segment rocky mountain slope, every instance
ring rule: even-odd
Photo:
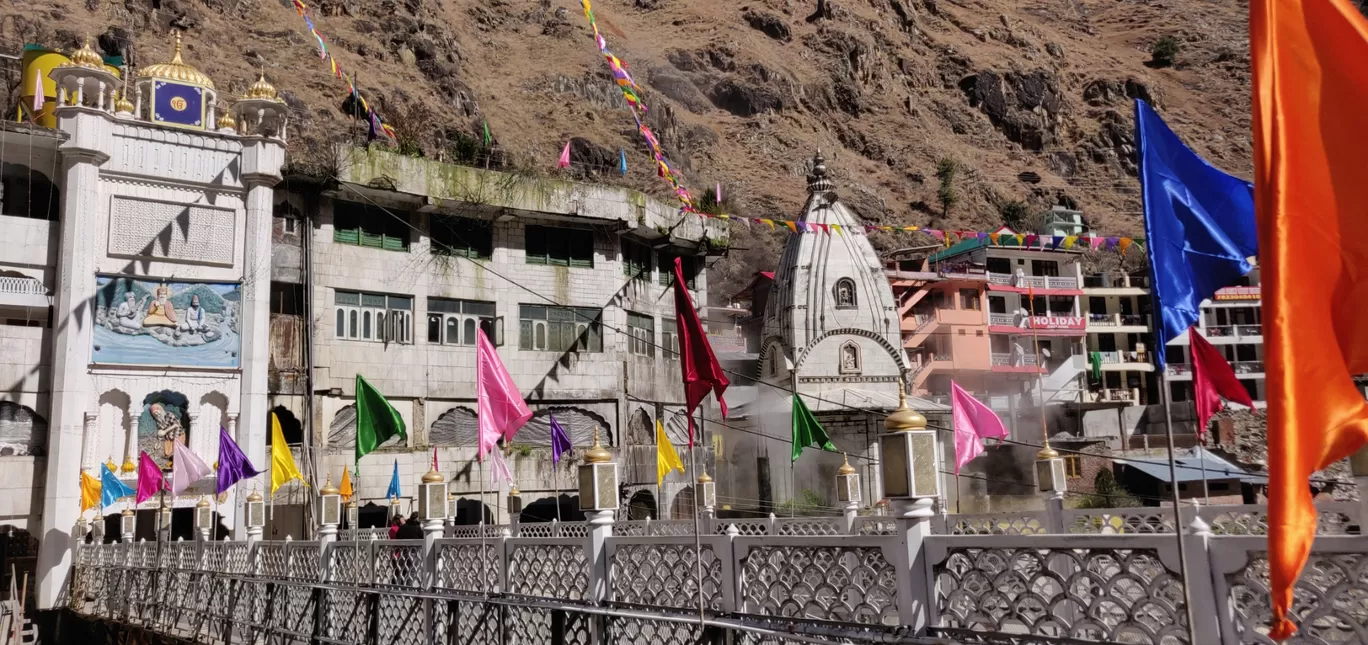
[[[1215,164],[1247,177],[1251,172],[1247,4],[1230,0],[1012,0],[746,0],[737,4],[696,0],[603,0],[594,6],[610,46],[629,65],[645,92],[651,122],[695,194],[721,183],[727,209],[753,216],[793,217],[803,202],[805,162],[820,146],[842,197],[868,219],[881,222],[981,229],[1024,219],[1056,203],[1079,207],[1098,231],[1120,235],[1140,233],[1139,204],[1134,177],[1131,97],[1150,99],[1184,139]],[[311,11],[339,61],[355,71],[365,94],[398,129],[408,152],[468,159],[485,120],[498,144],[494,163],[534,172],[589,175],[667,195],[664,183],[654,177],[629,114],[590,38],[580,7],[571,0],[315,0]],[[91,34],[106,53],[130,53],[138,65],[170,57],[169,28],[186,31],[187,60],[215,78],[225,96],[243,92],[262,68],[296,111],[295,159],[306,159],[330,139],[361,136],[342,87],[315,53],[315,43],[287,0],[10,0],[0,20],[0,41],[14,48],[26,41],[66,47]],[[783,236],[737,229],[731,255],[717,267],[715,295],[733,289],[776,261]],[[1153,66],[1149,49],[1165,35],[1181,44],[1175,66]],[[938,168],[955,165],[951,205],[939,198]],[[576,165],[569,171],[555,171],[557,152],[571,139]],[[618,148],[627,149],[630,172],[624,179],[615,172]],[[908,243],[907,237],[881,236],[883,247]]]

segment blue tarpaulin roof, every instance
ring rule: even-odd
[[[1179,483],[1203,480],[1203,471],[1207,480],[1238,479],[1245,483],[1258,484],[1266,483],[1266,477],[1249,472],[1222,458],[1201,448],[1196,448],[1191,455],[1178,457],[1175,461],[1176,478]],[[1126,465],[1160,481],[1171,482],[1168,458],[1125,458],[1113,460],[1114,462]]]

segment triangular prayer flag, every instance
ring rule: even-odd
[[[1053,236],[1051,249],[1058,249],[1061,244],[1065,239],[1065,236]]]
[[[951,384],[952,421],[955,451],[955,461],[954,474],[959,475],[962,466],[979,455],[984,451],[983,440],[989,438],[1003,439],[1009,435],[999,416],[987,405],[978,400],[952,380]]]
[[[722,416],[726,418],[728,408],[723,396],[725,390],[730,385],[712,349],[705,330],[686,287],[681,258],[676,257],[674,261],[675,278],[673,283],[676,325],[676,338],[678,343],[683,385],[685,390],[686,412],[689,418],[689,447],[693,448],[694,432],[693,413],[710,391],[714,393],[718,400]]]
[[[991,241],[995,245],[1000,245],[1000,233],[989,233],[988,236]]]
[[[112,469],[105,468],[101,474],[101,507],[103,508],[113,504],[120,498],[135,494],[134,490],[130,488],[117,478]]]
[[[352,481],[350,475],[350,469],[344,466],[343,473],[339,487],[339,493],[344,502],[349,502],[355,493]]]
[[[1197,330],[1195,326],[1189,330],[1191,366],[1194,400],[1198,422],[1197,431],[1200,436],[1205,434],[1210,418],[1224,407],[1222,398],[1253,408],[1253,402],[1247,390],[1239,381],[1229,363]]]
[[[392,477],[386,492],[386,499],[394,500],[402,497],[400,480],[397,459],[395,459],[393,464]]]
[[[1297,579],[1316,538],[1316,510],[1308,483],[1313,474],[1361,449],[1368,440],[1368,407],[1352,376],[1368,372],[1368,279],[1363,267],[1368,253],[1368,204],[1363,195],[1368,182],[1368,128],[1363,127],[1368,102],[1368,19],[1348,0],[1256,0],[1250,3],[1250,44],[1253,78],[1254,186],[1259,235],[1268,414],[1269,519],[1268,564],[1274,621],[1268,637],[1280,642],[1296,629],[1287,619]],[[1319,631],[1320,602],[1304,597],[1298,612]],[[1345,593],[1337,591],[1321,602],[1337,602]],[[1323,638],[1317,633],[1303,640],[1309,642]]]
[[[1065,237],[1062,246],[1066,249],[1071,249],[1076,243],[1078,239],[1078,236],[1071,235]]]
[[[1016,241],[1018,246],[1022,246],[1026,237],[1025,234],[1018,233],[1014,235]]]
[[[770,219],[761,218],[757,221],[766,224],[772,229],[770,230],[775,230],[775,223]]]
[[[399,413],[378,390],[370,384],[358,373],[355,377],[357,439],[355,449],[355,462],[397,436],[402,442],[407,440],[405,422]]]
[[[490,455],[490,463],[491,467],[490,480],[492,487],[498,488],[503,482],[512,483],[512,477],[505,459],[500,450],[493,450]]]
[[[572,451],[572,444],[565,430],[557,420],[553,414],[549,415],[550,423],[553,463],[558,465],[563,456]]]
[[[221,494],[241,480],[254,477],[259,474],[238,445],[222,426],[220,432],[217,471],[216,494]]]
[[[532,417],[532,413],[514,384],[511,376],[501,361],[493,345],[482,328],[477,331],[477,422],[479,433],[478,457],[483,461],[485,454],[494,449],[499,439],[511,440],[515,433]]]
[[[1107,237],[1105,241],[1104,248],[1106,250],[1111,250],[1115,248],[1119,242],[1119,237]]]
[[[945,241],[945,236],[943,232],[939,230],[928,229],[924,229],[925,232],[935,238],[939,241]]]
[[[831,227],[835,232],[838,236],[843,236],[842,229],[839,224],[830,224]]]
[[[681,475],[685,472],[683,463],[664,430],[662,421],[657,419],[656,425],[657,463],[657,486],[661,485],[666,475],[673,470],[677,470]]]
[[[1024,245],[1027,247],[1034,247],[1038,239],[1039,239],[1037,234],[1027,234],[1024,238]]]
[[[786,220],[782,222],[788,227],[791,232],[798,233],[798,225],[793,221]]]
[[[100,505],[101,500],[102,482],[89,474],[84,469],[80,473],[81,513]],[[41,92],[41,85],[38,90]],[[102,470],[104,466],[99,466]]]
[[[271,449],[272,464],[271,469],[271,495],[274,496],[277,490],[287,482],[297,479],[306,485],[307,483],[297,466],[282,431],[277,415],[272,411],[270,415],[272,432]]]
[[[213,471],[201,458],[179,442],[175,442],[173,446],[173,465],[172,484],[171,488],[173,495],[180,495],[193,484],[206,477]]]
[[[795,393],[792,398],[792,454],[791,461],[796,462],[805,447],[815,446],[827,451],[836,452],[837,450],[818,421],[803,402],[800,395]]]
[[[1121,238],[1119,242],[1119,249],[1122,255],[1124,255],[1132,244],[1133,244],[1133,240],[1130,238]]]
[[[136,500],[136,504],[140,504],[166,488],[162,472],[155,462],[146,452],[142,450],[139,459]]]
[[[570,165],[570,144],[568,141],[565,145],[557,163],[557,168],[560,169],[568,168]]]

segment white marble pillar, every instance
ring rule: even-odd
[[[269,353],[269,299],[272,252],[271,239],[273,204],[273,186],[281,180],[280,172],[284,155],[283,147],[277,142],[258,137],[251,137],[244,141],[242,156],[242,181],[247,190],[243,264],[241,309],[238,314],[241,333],[241,395],[238,413],[242,421],[242,431],[234,433],[235,440],[254,465],[265,468],[267,463],[266,456],[267,418],[269,405],[267,398]],[[243,517],[234,519],[235,533],[243,531]]]
[[[41,515],[41,547],[38,560],[37,600],[40,610],[61,606],[71,564],[70,533],[80,512],[79,473],[86,413],[94,404],[88,375],[95,290],[95,258],[101,247],[89,233],[103,229],[97,223],[108,216],[108,198],[102,198],[99,189],[99,167],[108,160],[113,147],[111,119],[106,115],[58,106],[59,128],[69,137],[60,146],[63,161],[61,227],[61,239],[57,269],[59,280],[53,311],[52,388],[45,485]]]

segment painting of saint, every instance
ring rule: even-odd
[[[189,419],[186,412],[189,406],[187,398],[178,392],[168,391],[151,393],[143,400],[143,410],[138,419],[138,448],[148,454],[160,465],[164,467],[171,462],[176,444],[186,445],[189,431]]]
[[[193,367],[239,367],[240,285],[233,283],[190,283],[119,276],[97,276],[95,326],[92,338],[92,363],[115,365],[171,365]]]

